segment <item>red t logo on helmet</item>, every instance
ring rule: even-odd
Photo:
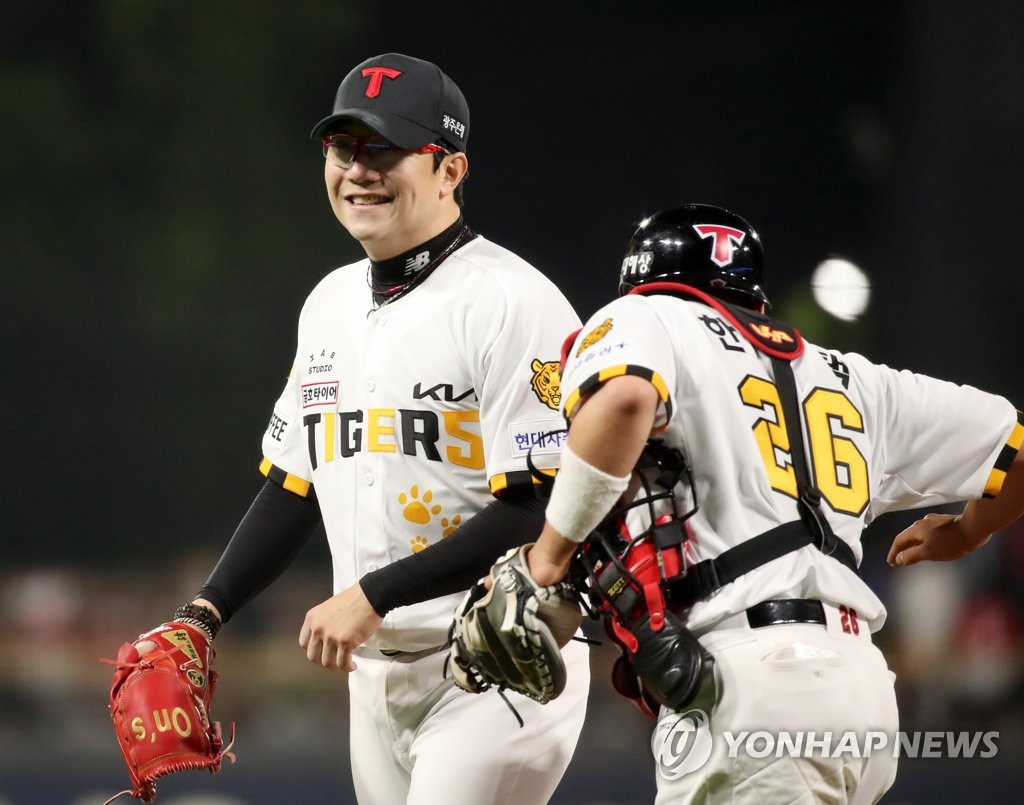
[[[361,73],[363,77],[369,77],[370,80],[365,92],[366,97],[373,98],[379,95],[382,84],[384,78],[394,79],[401,75],[401,71],[392,68],[384,67],[370,67],[362,69]]]
[[[710,237],[714,239],[711,257],[712,261],[718,265],[724,267],[733,261],[734,248],[742,244],[746,233],[742,230],[727,226],[710,224],[696,224],[692,227],[701,237],[706,239]]]

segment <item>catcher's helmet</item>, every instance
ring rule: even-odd
[[[763,250],[759,236],[750,224],[740,216],[720,207],[703,204],[688,204],[656,213],[642,221],[631,238],[620,271],[619,296],[624,295],[637,287],[656,282],[681,283],[713,294],[720,293],[751,308],[769,304],[763,282]]]

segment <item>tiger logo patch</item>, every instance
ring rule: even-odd
[[[579,357],[584,351],[598,342],[606,336],[613,329],[613,323],[611,318],[607,318],[584,337],[574,357]]]
[[[550,408],[557,411],[561,403],[560,374],[559,361],[542,362],[536,359],[532,359],[531,368],[534,373],[531,382],[532,389],[540,401]]]

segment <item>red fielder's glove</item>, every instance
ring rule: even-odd
[[[116,666],[112,680],[109,708],[117,738],[130,775],[132,787],[113,798],[128,794],[145,802],[153,802],[156,796],[155,779],[185,769],[207,769],[211,772],[218,772],[223,757],[234,758],[224,746],[219,722],[210,722],[209,711],[217,676],[211,665],[215,655],[208,634],[201,628],[175,621],[166,623],[143,635],[135,643],[122,645],[115,661],[103,660]],[[140,657],[137,647],[147,641],[157,644]]]

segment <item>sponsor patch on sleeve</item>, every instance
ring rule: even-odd
[[[513,455],[524,456],[532,451],[533,455],[559,453],[567,437],[565,423],[558,419],[547,419],[518,422],[509,424],[510,439]]]
[[[275,408],[264,435],[279,443],[283,442],[285,436],[289,429],[289,421],[279,414]]]
[[[305,384],[301,385],[301,396],[303,409],[319,406],[337,404],[339,393],[339,381],[325,381]]]

